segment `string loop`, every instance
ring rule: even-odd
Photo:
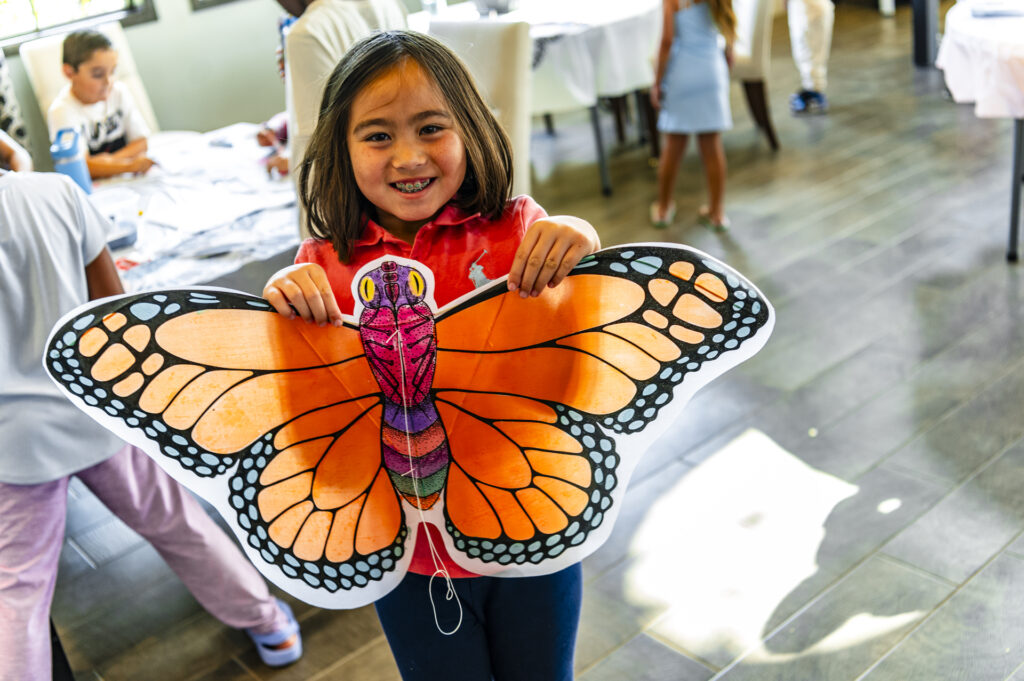
[[[463,619],[463,609],[450,575],[434,544],[433,537],[427,526],[427,522],[422,508],[417,504],[417,509],[420,520],[420,528],[426,535],[431,557],[435,570],[428,582],[428,596],[433,613],[436,628],[443,635],[447,636],[455,634],[461,626]],[[399,356],[401,376],[400,388],[405,426],[404,430],[406,438],[407,456],[409,463],[409,474],[412,478],[414,494],[420,498],[418,479],[413,473],[415,468],[413,459],[407,396],[406,391],[406,381],[404,349],[402,338],[401,329],[396,326],[395,332],[387,339],[386,343],[390,343],[394,339]],[[454,598],[459,610],[459,620],[451,631],[444,630],[439,621],[432,588],[434,579],[439,576],[443,577],[446,583],[445,600],[450,601]]]

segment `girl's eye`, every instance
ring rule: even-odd
[[[365,138],[365,141],[370,142],[380,142],[387,141],[389,138],[387,134],[382,132],[378,132],[370,135]]]
[[[421,131],[422,134],[434,134],[443,130],[442,126],[432,124],[423,127]]]

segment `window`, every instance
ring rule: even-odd
[[[125,25],[155,19],[154,0],[0,0],[0,46],[8,48],[48,33],[62,32],[76,28],[86,27],[90,24],[122,19]]]

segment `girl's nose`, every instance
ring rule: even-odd
[[[394,148],[393,163],[395,167],[404,168],[415,167],[422,164],[426,161],[427,156],[422,146],[415,142],[399,142]]]

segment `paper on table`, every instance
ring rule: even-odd
[[[167,191],[151,196],[146,214],[148,221],[174,228],[185,233],[195,233],[232,223],[242,217],[262,210],[286,206],[294,203],[294,194],[288,191],[239,194],[219,190],[214,186],[189,186],[177,185],[167,187]]]

